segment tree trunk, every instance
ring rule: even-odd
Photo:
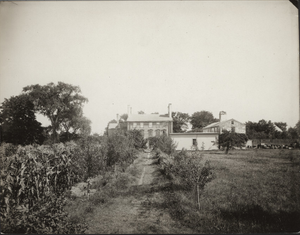
[[[229,150],[229,143],[227,143],[226,150],[225,154],[228,154]]]
[[[200,197],[199,186],[197,183],[197,197],[198,207],[200,211]]]
[[[56,130],[57,130],[57,126],[55,122],[54,124],[54,121],[51,120],[52,128],[52,133],[53,131],[52,135],[53,141],[54,143],[58,143],[59,142],[59,138],[58,134]]]

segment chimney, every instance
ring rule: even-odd
[[[130,116],[132,113],[132,107],[130,107]]]
[[[220,111],[219,114],[219,122],[221,122],[227,120],[226,114],[227,115],[225,111]],[[223,114],[223,119],[222,117]]]
[[[127,113],[129,116],[130,112],[130,105],[128,105],[127,108]]]
[[[172,117],[172,105],[173,104],[169,103],[168,108],[168,114],[171,119]]]
[[[116,115],[117,119],[117,125],[119,125],[119,114]]]

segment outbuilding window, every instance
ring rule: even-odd
[[[196,139],[191,140],[193,141],[193,146],[197,146],[197,139]]]

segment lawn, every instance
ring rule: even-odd
[[[236,150],[230,151],[227,155],[220,151],[209,152],[209,151],[202,153],[203,160],[209,160],[215,178],[205,186],[201,196],[201,210],[197,209],[194,192],[189,192],[182,190],[174,190],[172,194],[166,194],[165,203],[168,203],[171,214],[183,225],[188,226],[195,229],[195,232],[204,233],[255,233],[296,232],[300,231],[300,150],[292,150],[261,149],[257,150]],[[177,206],[172,208],[172,204]]]

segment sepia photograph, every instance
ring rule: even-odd
[[[300,109],[299,46],[299,0],[182,0],[114,1],[0,1],[0,149],[1,161],[0,202],[0,234],[215,234],[300,233]]]

